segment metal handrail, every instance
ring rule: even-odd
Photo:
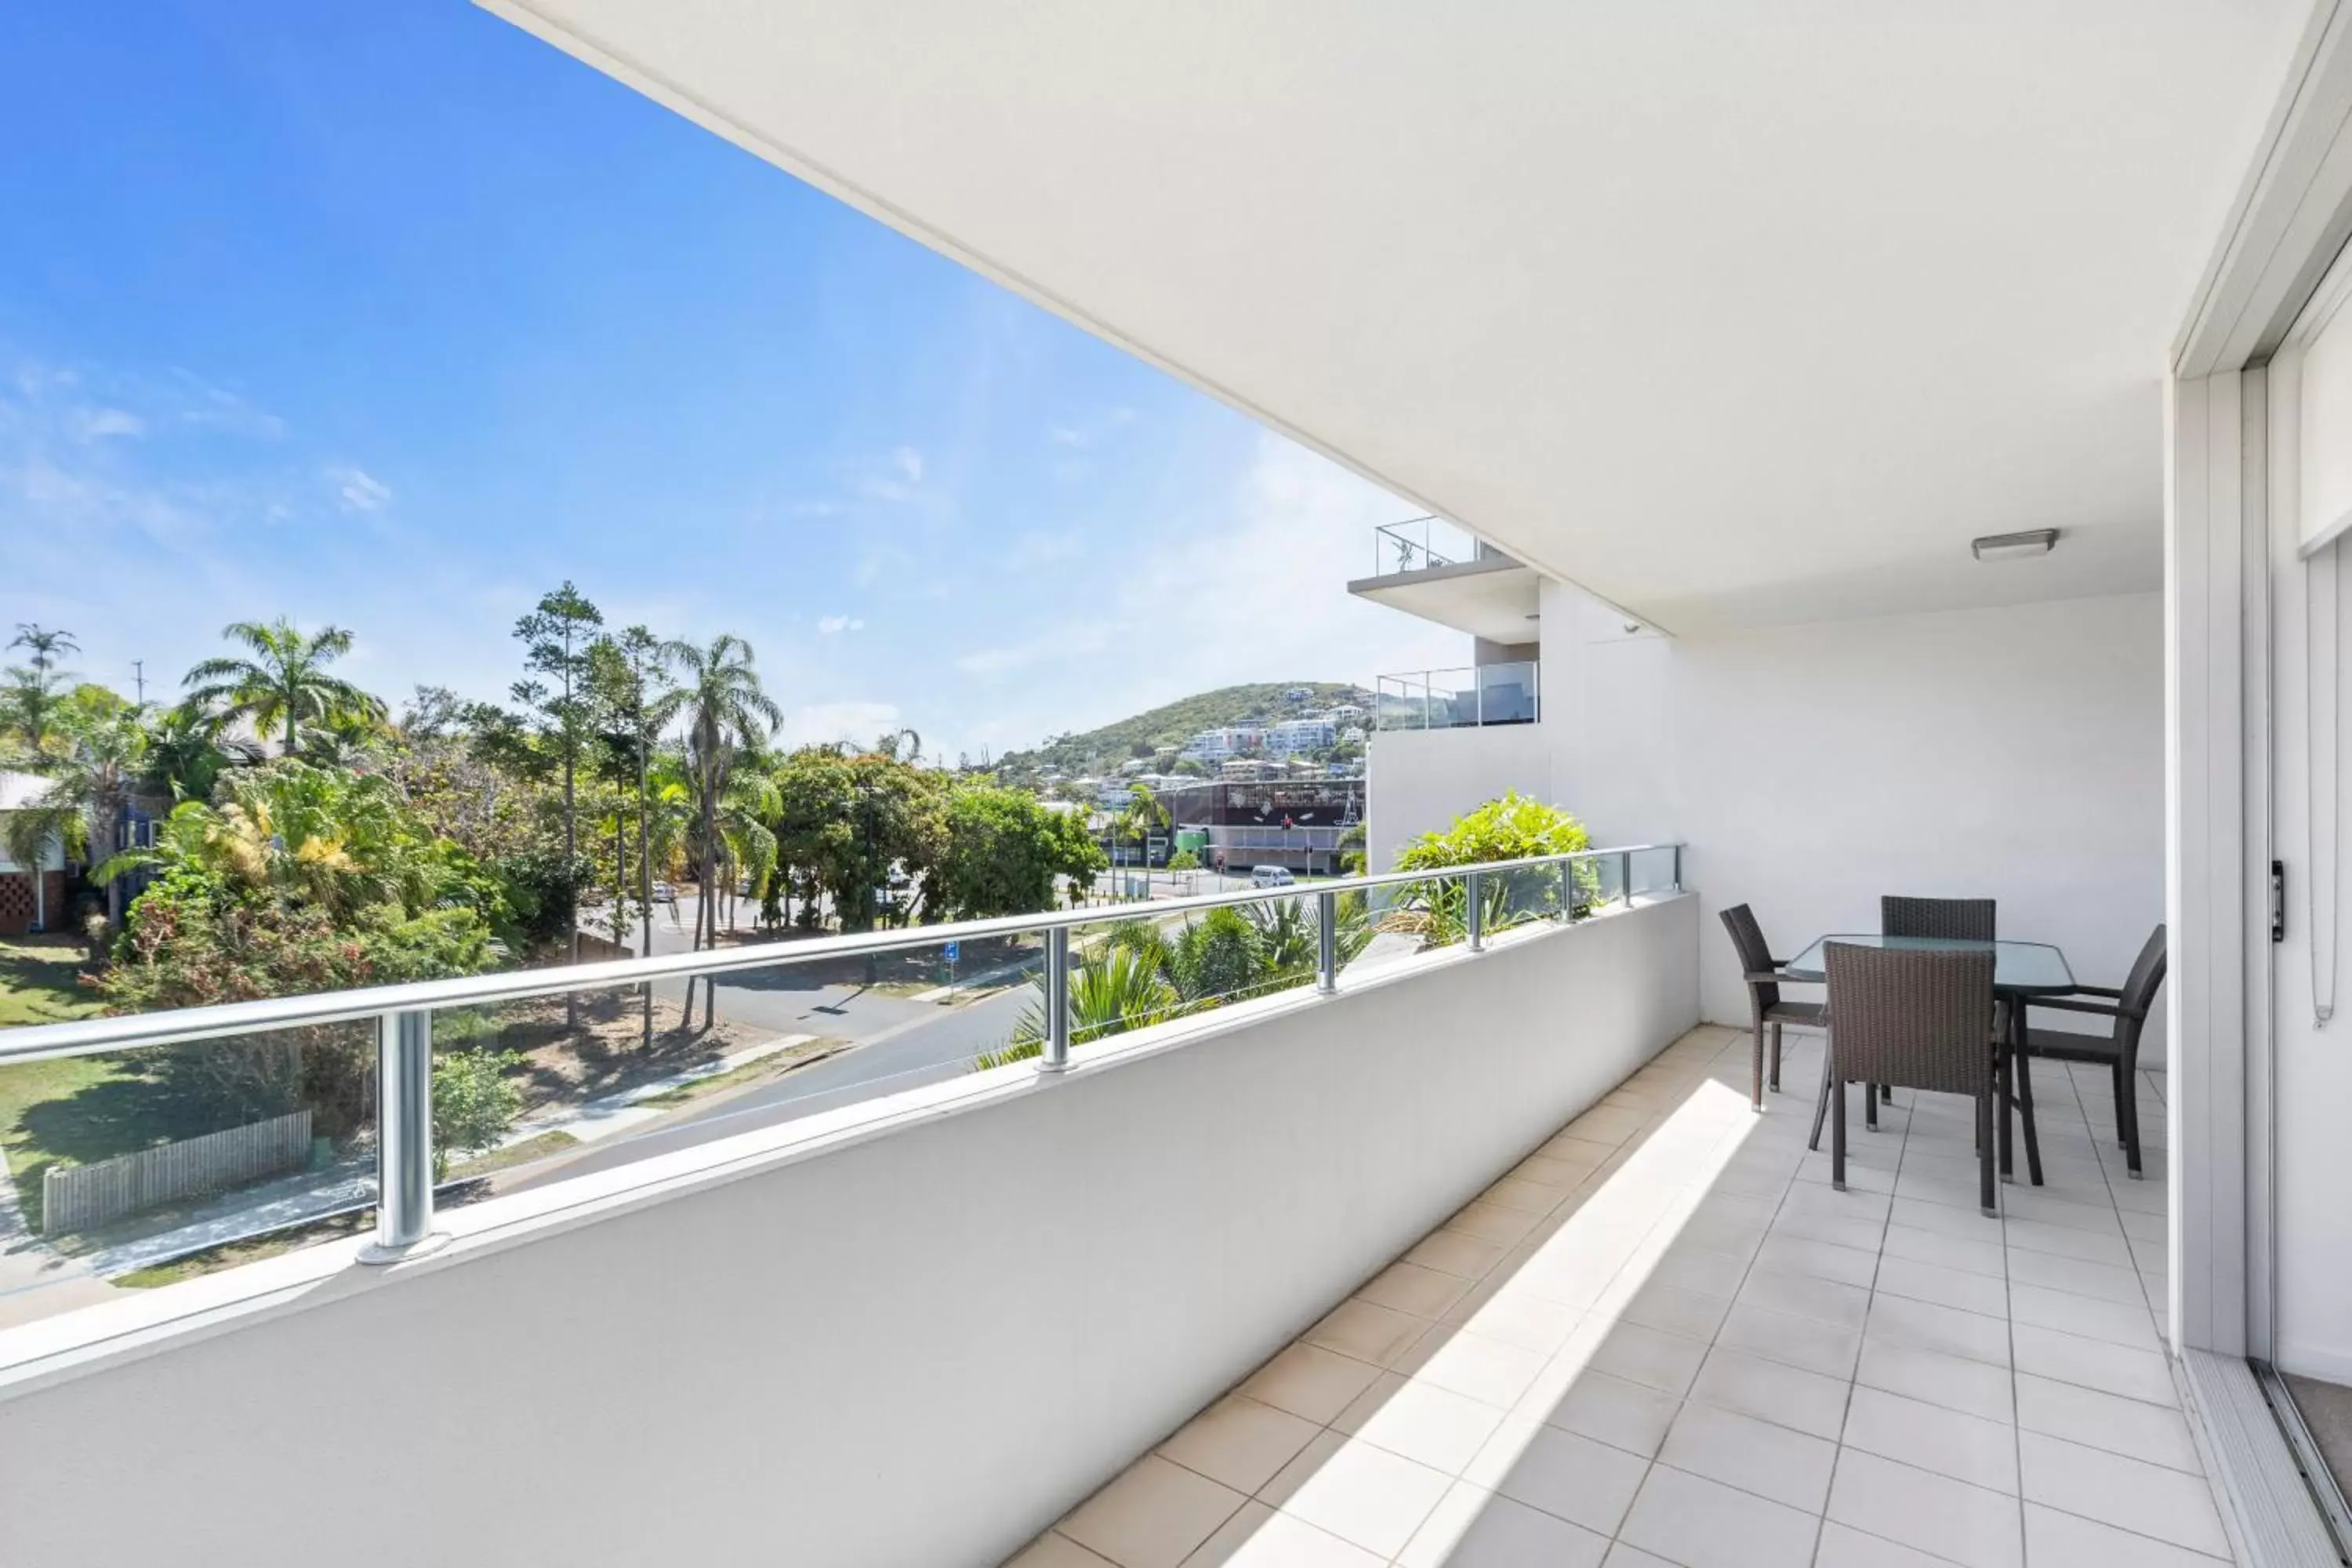
[[[1094,909],[1058,910],[838,935],[787,943],[517,971],[0,1029],[0,1067],[114,1051],[163,1047],[331,1023],[375,1020],[378,1026],[378,1147],[380,1203],[375,1241],[361,1256],[376,1263],[415,1255],[443,1239],[432,1231],[430,1016],[436,1010],[590,989],[615,988],[667,979],[703,976],[1034,931],[1047,935],[1049,1002],[1063,1016],[1053,1020],[1038,1070],[1057,1072],[1067,1063],[1067,956],[1071,929],[1122,918],[1158,917],[1312,896],[1319,912],[1318,992],[1328,994],[1337,988],[1337,898],[1341,893],[1522,871],[1560,867],[1563,919],[1571,910],[1572,864],[1616,859],[1621,895],[1631,903],[1634,855],[1672,852],[1672,889],[1682,886],[1682,846],[1669,841],[1466,865],[1371,874],[1307,884],[1241,889],[1150,902],[1122,917]]]
[[[1377,676],[1374,723],[1378,731],[1473,727],[1484,727],[1489,723],[1531,722],[1540,718],[1540,660],[1520,659],[1477,665],[1397,672]],[[1526,716],[1498,714],[1490,721],[1486,711],[1489,689],[1500,689],[1496,678],[1515,672],[1525,672]],[[1417,697],[1421,706],[1420,723],[1390,723],[1394,710],[1389,703],[1392,687],[1395,701],[1410,708]],[[1442,725],[1436,720],[1437,704],[1442,699],[1454,716]],[[1470,701],[1468,721],[1459,717],[1464,698]],[[1437,682],[1442,676],[1449,682],[1442,690]],[[1456,678],[1467,678],[1464,683],[1454,684]]]
[[[1093,907],[850,933],[783,943],[515,971],[0,1029],[0,1066],[198,1041],[306,1026],[373,1018],[388,1012],[446,1008],[754,969],[1000,936],[1105,923],[1105,910]],[[1364,875],[1304,885],[1231,889],[1150,903],[1153,914],[1179,914],[1324,892],[1339,893],[1417,883],[1474,872],[1502,872],[1575,860],[1598,860],[1680,849],[1679,844],[1664,843],[1589,850],[1466,866]]]
[[[1455,560],[1436,551],[1431,543],[1432,526],[1441,521],[1430,514],[1375,526],[1375,576],[1390,572],[1416,571],[1457,564]],[[1392,566],[1382,561],[1382,541],[1396,550],[1398,558]],[[1421,536],[1414,540],[1406,531],[1418,527]],[[1420,565],[1412,564],[1414,555],[1420,556]]]

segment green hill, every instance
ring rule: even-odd
[[[1339,704],[1354,704],[1370,710],[1374,694],[1350,683],[1297,681],[1236,685],[1191,696],[1088,731],[1051,736],[1035,749],[1006,752],[995,762],[996,769],[1009,779],[1028,775],[1049,764],[1071,774],[1114,767],[1129,758],[1149,757],[1162,747],[1180,746],[1197,731],[1224,726],[1273,721],[1322,711]]]

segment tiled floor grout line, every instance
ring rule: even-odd
[[[1237,1491],[1241,1489],[1233,1488],[1177,1458],[1169,1456],[1161,1451],[1167,1443],[1179,1434],[1202,1413],[1227,1399],[1240,1394],[1243,1387],[1260,1368],[1253,1368],[1251,1372],[1237,1382],[1222,1392],[1205,1406],[1189,1415],[1176,1427],[1158,1439],[1140,1455],[1135,1463],[1140,1463],[1143,1458],[1155,1456],[1214,1485],[1225,1487],[1229,1490]],[[1612,1152],[1607,1156],[1580,1181],[1577,1186],[1568,1190],[1558,1205],[1545,1214],[1538,1222],[1538,1226],[1559,1215],[1562,1208],[1580,1198],[1588,1199],[1605,1187],[1610,1178],[1614,1175],[1615,1171],[1607,1169],[1610,1162],[1624,1152],[1634,1137],[1640,1134],[1630,1134],[1612,1144],[1607,1145]],[[1559,1137],[1567,1133],[1569,1129],[1589,1113],[1591,1107],[1587,1111],[1581,1112],[1569,1122],[1556,1129],[1531,1151],[1513,1163],[1496,1181],[1507,1179],[1510,1170],[1516,1170],[1529,1158],[1535,1157],[1537,1152]],[[1404,1260],[1405,1255],[1413,1249],[1408,1246],[1404,1252],[1397,1254],[1380,1268],[1357,1284],[1341,1301],[1342,1306],[1346,1301],[1359,1299],[1359,1294],[1364,1286],[1370,1284],[1398,1263]],[[1384,1375],[1396,1369],[1370,1362],[1326,1345],[1315,1345],[1314,1348],[1369,1368],[1376,1373],[1374,1381],[1376,1384],[1380,1375]],[[1481,1271],[1476,1277],[1468,1279],[1468,1284],[1471,1290],[1475,1290],[1483,1285],[1503,1267],[1504,1261],[1516,1247],[1516,1243],[1513,1247],[1505,1249],[1503,1255]],[[1242,1494],[1243,1500],[1233,1511],[1218,1521],[1215,1530],[1221,1530],[1247,1508],[1250,1502],[1262,1500],[1258,1496],[1271,1481],[1271,1477],[1267,1482],[1250,1491]],[[1339,1436],[1344,1440],[1353,1440],[1353,1435],[1342,1432],[1329,1422],[1308,1423],[1316,1426],[1316,1435],[1309,1437],[1297,1452],[1303,1453],[1307,1447],[1311,1447],[1321,1436],[1327,1434]],[[1311,1343],[1307,1337],[1324,1319],[1318,1318],[1297,1334],[1286,1341],[1282,1348],[1274,1353],[1278,1356],[1286,1351],[1296,1346]],[[1448,1325],[1441,1319],[1421,1319],[1429,1325],[1429,1329],[1423,1331],[1423,1336],[1416,1336],[1413,1344],[1417,1346],[1421,1338],[1432,1330],[1442,1328],[1451,1328],[1457,1331],[1465,1330],[1468,1323]],[[1446,1493],[1441,1492],[1436,1501],[1433,1503],[1430,1514],[1416,1521],[1414,1526],[1414,1534],[1426,1524],[1429,1517],[1433,1516],[1437,1506],[1442,1503]],[[1047,1533],[1061,1536],[1065,1541],[1070,1538],[1061,1533],[1058,1520],[1055,1526],[1049,1528]],[[1079,1542],[1071,1541],[1071,1544],[1099,1559],[1100,1554],[1095,1552]],[[1465,1202],[1479,1202],[1479,1197],[1495,1184],[1489,1183],[1486,1187],[1482,1187],[1479,1194]],[[1429,1235],[1450,1228],[1447,1225],[1441,1224],[1433,1231],[1423,1233],[1423,1240]],[[1599,1139],[1585,1138],[1581,1141],[1600,1144],[1603,1142]],[[1352,1407],[1353,1400],[1338,1414],[1344,1415],[1347,1408]],[[1460,1482],[1461,1477],[1451,1477],[1449,1482]],[[1418,1318],[1418,1314],[1407,1313],[1403,1315]],[[1452,1277],[1461,1279],[1465,1277],[1457,1275]],[[1435,1272],[1449,1272],[1444,1270],[1432,1270]],[[1410,1534],[1407,1539],[1409,1544],[1412,1538]],[[1580,1202],[1577,1206],[1580,1209],[1582,1205]],[[1285,1412],[1295,1415],[1296,1412]],[[1290,1461],[1285,1461],[1285,1468]],[[1339,1310],[1336,1305],[1331,1310]],[[1396,1560],[1391,1558],[1391,1564]],[[1612,1094],[1618,1090],[1612,1089]],[[1599,1102],[1595,1101],[1595,1109]],[[1216,1532],[1213,1529],[1212,1535]],[[1260,1367],[1266,1363],[1261,1363]],[[1329,1316],[1328,1311],[1324,1316]]]
[[[2030,1563],[2030,1538],[2027,1526],[2026,1463],[2023,1449],[2023,1404],[2019,1382],[2016,1324],[2016,1288],[2008,1244],[2009,1213],[2005,1197],[2001,1208],[2003,1290],[2006,1308],[2004,1331],[2010,1363],[2011,1434],[2018,1486],[2018,1562]],[[2072,1071],[2063,1073],[2071,1097],[2074,1091]],[[2021,1061],[2021,1071],[2031,1074],[2030,1058]],[[2006,1118],[2007,1107],[1996,1105],[1996,1114]]]
[[[1785,1496],[1752,1489],[1747,1481],[1727,1481],[1698,1470],[1685,1470],[1666,1459],[1667,1445],[1685,1414],[1695,1407],[1721,1412],[1819,1440],[1821,1433],[1809,1427],[1784,1425],[1781,1421],[1701,1397],[1695,1392],[1697,1375],[1719,1349],[1783,1368],[1820,1377],[1819,1360],[1800,1346],[1770,1342],[1764,1336],[1748,1335],[1759,1342],[1754,1346],[1725,1344],[1724,1336],[1750,1286],[1760,1275],[1786,1273],[1821,1284],[1840,1283],[1842,1276],[1827,1270],[1840,1268],[1828,1253],[1807,1258],[1802,1248],[1791,1249],[1793,1256],[1777,1258],[1771,1266],[1761,1261],[1775,1238],[1868,1254],[1870,1261],[1862,1320],[1854,1340],[1854,1361],[1847,1368],[1831,1469],[1819,1506],[1813,1509],[1808,1561],[1818,1561],[1828,1541],[1831,1502],[1847,1453],[1860,1454],[1866,1450],[1849,1448],[1845,1440],[1861,1382],[1859,1366],[1884,1301],[1906,1301],[1973,1317],[1990,1315],[1951,1300],[1937,1300],[1928,1292],[1937,1284],[1935,1276],[1916,1276],[1906,1282],[1918,1294],[1902,1297],[1886,1289],[1882,1280],[1892,1231],[1898,1222],[1896,1205],[1901,1201],[1969,1212],[1976,1206],[1950,1201],[1951,1192],[1936,1184],[1950,1173],[1934,1163],[1915,1168],[1914,1160],[1927,1159],[1932,1152],[1938,1161],[1956,1152],[1951,1147],[1954,1129],[1941,1125],[1941,1116],[1930,1117],[1926,1130],[1931,1134],[1915,1150],[1913,1134],[1923,1131],[1919,1112],[1923,1097],[1913,1091],[1901,1104],[1881,1108],[1884,1119],[1877,1133],[1854,1129],[1850,1121],[1849,1151],[1855,1149],[1854,1137],[1867,1144],[1885,1137],[1892,1145],[1892,1178],[1876,1217],[1869,1247],[1853,1245],[1850,1230],[1831,1240],[1828,1235],[1806,1236],[1801,1229],[1782,1230],[1783,1224],[1797,1225],[1814,1217],[1811,1201],[1799,1202],[1801,1182],[1830,1192],[1827,1182],[1814,1182],[1807,1174],[1819,1161],[1804,1148],[1801,1134],[1782,1143],[1783,1135],[1760,1115],[1744,1112],[1748,1119],[1726,1121],[1713,1139],[1690,1152],[1691,1161],[1710,1174],[1680,1176],[1671,1158],[1659,1173],[1645,1173],[1643,1184],[1664,1180],[1675,1184],[1658,1197],[1651,1218],[1640,1222],[1640,1229],[1624,1241],[1621,1257],[1598,1283],[1587,1305],[1575,1310],[1563,1300],[1552,1304],[1575,1312],[1569,1341],[1542,1354],[1541,1367],[1548,1373],[1588,1328],[1612,1331],[1617,1326],[1628,1326],[1697,1347],[1701,1352],[1692,1380],[1675,1394],[1647,1380],[1647,1375],[1631,1377],[1631,1382],[1673,1402],[1654,1447],[1647,1455],[1622,1447],[1607,1438],[1585,1436],[1564,1425],[1559,1429],[1642,1460],[1640,1474],[1626,1494],[1627,1502],[1605,1537],[1604,1554],[1623,1542],[1629,1550],[1648,1550],[1626,1542],[1622,1532],[1662,1468],[1717,1489],[1765,1502],[1782,1510],[1807,1510],[1784,1500]],[[1486,1199],[1493,1183],[1465,1201],[1465,1206],[1486,1201],[1535,1218],[1528,1230],[1507,1247],[1473,1229],[1454,1233],[1497,1248],[1492,1260],[1472,1276],[1429,1265],[1415,1266],[1448,1275],[1464,1286],[1453,1303],[1434,1316],[1372,1301],[1385,1310],[1415,1320],[1422,1325],[1407,1341],[1404,1348],[1390,1358],[1394,1365],[1307,1339],[1325,1321],[1322,1317],[1284,1343],[1274,1354],[1277,1357],[1301,1345],[1370,1371],[1374,1381],[1366,1391],[1378,1387],[1381,1378],[1401,1373],[1408,1384],[1418,1375],[1402,1364],[1433,1334],[1450,1340],[1460,1332],[1484,1338],[1474,1325],[1479,1304],[1461,1321],[1445,1321],[1472,1294],[1486,1292],[1486,1301],[1497,1299],[1497,1291],[1542,1256],[1542,1247],[1559,1236],[1594,1203],[1606,1200],[1612,1185],[1652,1141],[1665,1131],[1682,1109],[1693,1103],[1693,1098],[1715,1082],[1745,1097],[1748,1037],[1744,1032],[1726,1030],[1723,1037],[1708,1048],[1668,1058],[1677,1047],[1693,1040],[1689,1034],[1636,1069],[1601,1100],[1624,1096],[1612,1110],[1633,1113],[1634,1127],[1619,1136],[1578,1131],[1576,1125],[1602,1106],[1601,1100],[1553,1131],[1496,1178],[1496,1183],[1509,1179],[1529,1159],[1563,1136],[1606,1152],[1578,1181],[1539,1215],[1518,1204]],[[1671,1310],[1663,1315],[1663,1321],[1679,1324],[1669,1328],[1631,1316],[1636,1310],[1659,1318],[1661,1306],[1671,1309],[1674,1301],[1664,1297],[1641,1308],[1633,1304],[1651,1285],[1651,1277],[1665,1263],[1677,1237],[1714,1196],[1738,1197],[1754,1203],[1757,1194],[1719,1194],[1716,1185],[1744,1149],[1756,1148],[1767,1152],[1753,1173],[1776,1183],[1769,1211],[1759,1224],[1748,1215],[1721,1215],[1708,1216],[1714,1224],[1755,1229],[1757,1239],[1739,1260],[1738,1276],[1730,1283],[1722,1315],[1714,1321],[1703,1339],[1687,1331],[1694,1325]],[[2021,1251],[2082,1262],[2092,1260],[2049,1247],[2049,1227],[2093,1234],[2093,1227],[2070,1226],[2040,1215],[2019,1215],[2011,1211],[2011,1190],[2026,1191],[2027,1174],[2022,1169],[2015,1173],[2015,1182],[2002,1182],[1998,1188],[2000,1277],[2003,1301],[2012,1457],[2019,1486],[2014,1497],[2020,1563],[2030,1563],[2028,1508],[2040,1508],[2082,1521],[2095,1530],[2114,1531],[2176,1551],[2189,1550],[2166,1539],[2092,1514],[2076,1513],[2074,1507],[2054,1503],[2030,1503],[2025,1495],[2021,1374],[2018,1360],[2017,1287],[2013,1262],[2017,1250],[2011,1244],[2011,1226],[2031,1219],[2042,1227],[2043,1247],[2026,1247]],[[2126,1210],[2117,1200],[2117,1183],[2126,1180],[2105,1155],[2099,1130],[2087,1115],[2090,1089],[2070,1068],[2062,1068],[2069,1098],[2062,1101],[2046,1087],[2053,1081],[2046,1073],[2041,1089],[2044,1127],[2062,1121],[2063,1135],[2069,1139],[2088,1138],[2093,1163],[2099,1167],[2102,1189],[2116,1233],[2121,1236],[2143,1310],[2153,1313],[2146,1271],[2140,1267],[2141,1253],[2135,1248],[2135,1237],[2126,1227]],[[1446,1483],[1421,1517],[1415,1520],[1397,1552],[1384,1560],[1392,1566],[1403,1562],[1459,1486],[1475,1489],[1496,1498],[1517,1495],[1501,1492],[1500,1484],[1469,1480],[1467,1466],[1450,1471],[1437,1459],[1417,1459],[1392,1447],[1383,1451],[1445,1475]],[[1218,1521],[1211,1536],[1224,1531],[1255,1502],[1286,1514],[1286,1508],[1264,1496],[1272,1480],[1244,1490],[1160,1451],[1176,1433],[1165,1436],[1140,1454],[1129,1469],[1153,1458],[1223,1489],[1241,1493],[1241,1502]],[[1991,1496],[2001,1495],[1999,1489],[1973,1480],[1971,1473],[1952,1474],[1926,1463],[1872,1453],[1872,1461]],[[1332,1436],[1345,1443],[1363,1442],[1381,1449],[1381,1442],[1341,1431],[1335,1425],[1357,1401],[1349,1400],[1327,1421],[1304,1421],[1313,1433],[1289,1460],[1277,1469],[1287,1469],[1304,1452]],[[1458,1210],[1349,1289],[1331,1312],[1360,1299],[1360,1292],[1409,1257],[1428,1237],[1450,1231]],[[1817,1326],[1834,1326],[1839,1321],[1830,1314],[1834,1299],[1816,1310],[1782,1311],[1782,1304],[1748,1303],[1749,1312],[1767,1321],[1790,1317]],[[2054,1441],[2158,1468],[2174,1468],[2162,1461],[2142,1458],[2124,1447],[2103,1447],[2098,1442],[2084,1437],[2053,1438]],[[2138,1401],[2132,1396],[2059,1374],[2059,1382],[2111,1399],[2147,1405],[2152,1410],[2169,1408],[2153,1401]],[[1596,1536],[1603,1533],[1567,1513],[1554,1512],[1549,1504],[1520,1501],[1518,1505]],[[2073,1289],[2069,1283],[2036,1287],[2038,1290],[2114,1305],[2116,1297]],[[1895,1539],[1841,1522],[1841,1529],[1926,1557],[1937,1555]],[[1253,1371],[1177,1427],[1177,1432],[1222,1402],[1234,1395],[1268,1363]],[[1791,1131],[1798,1134],[1809,1122],[1812,1105],[1792,1097],[1786,1114],[1791,1119]],[[2110,1347],[2136,1349],[2129,1342],[2103,1337],[2100,1333],[2075,1336],[2072,1328],[2053,1328],[2049,1331]],[[1061,1532],[1059,1521],[1047,1531],[1085,1554],[1087,1561],[1113,1563],[1094,1549]],[[1921,1256],[1917,1268],[1979,1276],[1977,1268],[1934,1262]],[[2082,1204],[2081,1193],[2089,1189],[2078,1181],[2064,1194],[2050,1193],[2053,1202]],[[1915,1175],[1928,1187],[1924,1193],[1903,1194],[1899,1190],[1907,1175]],[[1916,1394],[1925,1404],[1961,1415],[1972,1414],[1957,1405]],[[1940,1226],[1915,1226],[1926,1235],[1965,1236],[1965,1232]],[[1287,1519],[1339,1540],[1349,1541],[1297,1514],[1286,1515]],[[1518,1415],[1526,1397],[1503,1409],[1501,1421],[1507,1423]],[[1708,1243],[1694,1244],[1693,1251],[1709,1257],[1726,1257]],[[1537,1431],[1550,1426],[1549,1415],[1538,1410],[1532,1418]],[[1485,1395],[1460,1395],[1491,1410],[1497,1408]],[[1638,1282],[1631,1278],[1632,1269],[1647,1256],[1645,1272]],[[1824,1231],[1835,1231],[1838,1225],[1825,1212],[1819,1215]],[[1911,1346],[1900,1339],[1891,1342],[1925,1352],[1931,1348],[1926,1341]],[[1675,1294],[1692,1293],[1688,1285],[1661,1286]],[[1870,1188],[1849,1189],[1879,1199],[1882,1196]],[[1934,1353],[1977,1359],[1964,1352],[1937,1351]],[[1661,1232],[1670,1222],[1675,1234],[1661,1237]],[[1753,1142],[1758,1131],[1765,1131],[1769,1142]],[[1588,1363],[1599,1343],[1584,1352]],[[1943,1293],[1948,1298],[1956,1294],[1965,1300],[1967,1291]],[[2081,1155],[2062,1156],[2079,1164]],[[1514,1194],[1521,1203],[1535,1195]],[[1719,1280],[1702,1279],[1699,1283],[1718,1284]],[[2074,1323],[2068,1316],[2053,1321]],[[1637,1086],[1633,1079],[1650,1075]],[[1708,1290],[1694,1292],[1700,1297],[1710,1295]],[[1827,1126],[1823,1131],[1823,1142],[1829,1138]],[[1519,1344],[1507,1338],[1501,1344]],[[1879,1144],[1880,1152],[1886,1152],[1885,1144]],[[1613,1379],[1626,1373],[1608,1373]],[[1704,1121],[1690,1130],[1700,1131]]]

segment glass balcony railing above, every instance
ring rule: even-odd
[[[1496,558],[1499,553],[1457,525],[1432,515],[1381,525],[1375,529],[1374,576],[1424,570]]]
[[[1474,667],[1402,673],[1377,679],[1377,728],[1381,731],[1441,729],[1536,722],[1539,716],[1538,666],[1536,661],[1508,661]]]

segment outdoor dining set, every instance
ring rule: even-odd
[[[1996,1213],[1996,1178],[2011,1174],[2014,1131],[2021,1127],[2031,1182],[2042,1183],[2031,1067],[2034,1058],[2105,1065],[2112,1072],[2117,1132],[2132,1179],[2144,1170],[2135,1085],[2141,1033],[2166,973],[2166,929],[2157,925],[2119,988],[2078,984],[2057,946],[1997,938],[1995,900],[1883,897],[1878,933],[1822,935],[1790,959],[1775,958],[1746,903],[1721,911],[1750,995],[1754,1035],[1753,1105],[1761,1111],[1767,1089],[1779,1092],[1785,1026],[1824,1031],[1822,1091],[1815,1108],[1810,1147],[1818,1149],[1825,1117],[1831,1131],[1833,1185],[1846,1185],[1846,1086],[1862,1084],[1867,1126],[1896,1088],[1967,1096],[1976,1103],[1980,1200],[1986,1214]],[[2104,1019],[2104,1034],[2036,1025],[2036,1011]],[[1781,990],[1790,984],[1824,987],[1821,1002],[1790,999]]]

